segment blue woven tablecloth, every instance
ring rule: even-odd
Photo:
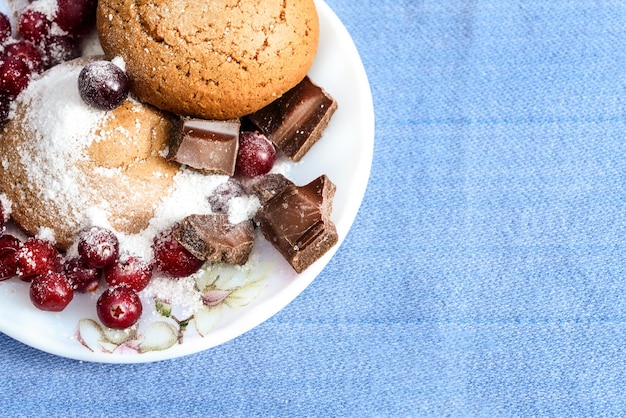
[[[355,224],[334,259],[306,291],[275,317],[231,342],[196,355],[152,364],[116,365],[82,363],[39,352],[0,334],[0,416],[488,416],[557,416],[624,415],[626,411],[626,93],[626,3],[622,1],[454,0],[359,1],[327,0],[354,38],[370,80],[375,105],[377,133],[370,183]]]

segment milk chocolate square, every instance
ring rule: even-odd
[[[332,202],[336,188],[326,175],[322,175],[305,186],[288,185],[278,194],[265,202],[256,215],[255,219],[261,231],[267,240],[276,248],[298,273],[302,272],[323,255],[338,242],[338,236],[335,225],[330,218],[332,210]]]
[[[245,221],[234,225],[230,223],[226,214],[205,214],[203,215],[192,215],[185,217],[173,234],[175,239],[192,254],[199,259],[211,262],[222,262],[241,265],[246,263],[253,247],[254,237],[254,226],[251,220]]]
[[[337,107],[336,101],[321,88],[315,84],[306,76],[300,83],[272,103],[246,118],[287,156],[294,161],[299,161],[321,137]]]
[[[184,118],[182,122],[181,131],[170,144],[168,159],[208,173],[221,174],[232,176],[234,173],[238,147],[240,120],[229,120],[225,121]]]

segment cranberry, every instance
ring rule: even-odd
[[[94,226],[81,234],[79,240],[77,249],[79,254],[86,266],[94,268],[103,268],[113,264],[117,260],[119,249],[119,243],[115,234],[110,230],[103,228]]]
[[[63,310],[72,301],[74,293],[72,285],[64,273],[52,272],[40,275],[34,277],[30,285],[30,298],[33,304],[38,308],[45,311],[49,311],[58,312]]]
[[[99,269],[88,267],[79,256],[66,260],[64,267],[64,271],[73,286],[74,290],[83,293],[96,291],[99,285]]]
[[[93,107],[104,110],[110,110],[116,108],[125,100],[128,95],[129,89],[129,81],[125,72],[119,67],[108,61],[96,61],[88,64],[81,70],[78,80],[78,86],[81,97],[87,104]]]
[[[3,43],[7,41],[11,36],[12,32],[11,25],[9,17],[5,14],[4,13],[0,13],[0,43]]]
[[[152,266],[144,260],[140,258],[132,256],[124,256],[116,263],[104,269],[103,273],[106,283],[111,287],[122,285],[129,287],[138,292],[144,289],[148,284],[152,277]]]
[[[199,270],[203,266],[204,262],[193,255],[176,240],[173,234],[176,226],[161,233],[154,238],[153,246],[155,263],[155,268],[165,274],[177,278],[189,276]]]
[[[52,23],[50,19],[43,13],[30,7],[28,7],[23,10],[18,19],[17,28],[20,35],[25,39],[38,44],[49,36]]]
[[[0,93],[1,93],[11,99],[13,99],[23,90],[27,87],[29,82],[31,73],[27,65],[20,58],[9,56],[2,57],[0,64]]]
[[[23,61],[28,67],[31,73],[38,73],[42,72],[44,68],[43,58],[39,49],[32,42],[25,40],[20,40],[9,44],[5,47],[4,54],[6,56],[10,56],[15,57]]]
[[[96,0],[57,0],[57,12],[54,18],[54,20],[61,29],[71,34],[79,35],[86,31],[94,22],[95,18],[97,2]]]
[[[245,195],[245,190],[241,183],[231,177],[227,181],[219,185],[208,199],[211,209],[215,213],[224,214],[228,213],[229,207],[229,203],[232,198],[243,196]]]
[[[22,243],[15,237],[9,234],[7,234],[0,237],[0,281],[8,279],[17,276],[18,270],[17,253]]]
[[[45,274],[51,272],[58,272],[62,270],[62,262],[60,254],[52,242],[38,238],[29,238],[20,248],[17,252],[18,274],[23,281],[30,281],[33,276]]]
[[[96,306],[97,314],[101,322],[107,327],[117,329],[125,329],[135,324],[141,316],[142,310],[142,304],[140,298],[134,290],[125,286],[117,286],[119,287],[110,288],[104,291],[97,301]]]
[[[272,168],[274,164],[276,156],[276,151],[273,144],[262,134],[258,132],[246,131],[240,133],[238,154],[236,161],[236,172],[246,177],[254,177],[268,173]]]
[[[66,61],[76,58],[80,56],[80,51],[78,43],[74,37],[63,35],[54,35],[45,39],[42,46],[43,59],[45,68],[49,68]]]

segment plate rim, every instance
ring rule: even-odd
[[[320,19],[328,19],[326,23],[341,35],[341,40],[347,49],[341,51],[349,55],[346,60],[351,62],[351,72],[357,78],[356,82],[359,87],[359,121],[363,126],[361,131],[365,133],[360,142],[365,146],[360,147],[358,172],[357,178],[362,180],[348,190],[346,198],[349,203],[337,228],[340,230],[338,243],[289,285],[270,298],[246,308],[245,317],[254,319],[246,321],[233,321],[224,327],[211,331],[211,334],[198,339],[196,343],[178,344],[165,350],[126,355],[91,351],[76,341],[71,342],[77,349],[68,350],[68,344],[47,339],[39,341],[32,335],[28,335],[16,325],[12,327],[0,322],[0,332],[19,342],[36,349],[60,357],[81,361],[97,363],[124,364],[146,363],[179,358],[211,349],[233,340],[257,327],[278,313],[298,297],[324,270],[344,242],[359,212],[369,182],[374,152],[375,126],[375,118],[372,94],[368,78],[357,48],[347,29],[336,14],[324,0],[314,0]],[[64,335],[63,340],[71,341]]]

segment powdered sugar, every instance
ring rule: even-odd
[[[107,116],[105,112],[92,109],[84,105],[78,93],[77,78],[81,66],[74,67],[55,67],[39,78],[32,81],[26,90],[19,96],[18,101],[35,110],[23,115],[23,133],[34,138],[18,148],[21,163],[26,169],[27,181],[33,184],[43,184],[44,193],[40,198],[45,201],[56,202],[66,202],[75,206],[85,205],[85,197],[80,190],[84,183],[81,172],[76,168],[76,162],[84,158],[84,150],[92,140],[90,132],[94,125]]]
[[[153,295],[163,303],[171,304],[176,310],[174,314],[179,315],[183,318],[188,317],[203,305],[200,292],[196,288],[196,280],[194,276],[191,276],[174,280],[164,277],[154,276],[144,291],[146,295]]]
[[[4,193],[0,193],[0,204],[2,207],[2,211],[3,215],[5,218],[5,220],[9,218],[11,214],[12,210],[12,203]]]

